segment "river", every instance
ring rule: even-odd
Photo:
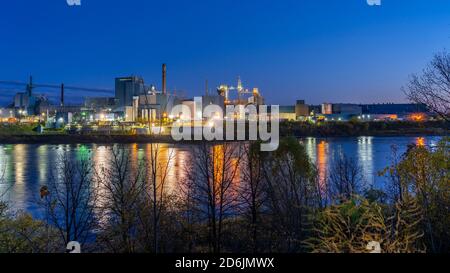
[[[73,161],[85,155],[89,156],[95,166],[100,167],[106,164],[109,151],[108,146],[96,144],[60,145],[17,144],[12,145],[0,144],[0,199],[7,202],[14,211],[21,210],[37,215],[39,210],[36,202],[39,197],[39,190],[41,186],[45,185],[54,173],[57,160],[62,154],[67,154]],[[321,179],[326,177],[329,169],[335,159],[342,153],[358,162],[362,169],[365,186],[373,185],[382,188],[386,178],[378,176],[378,172],[389,166],[393,155],[393,147],[397,148],[397,154],[403,154],[407,148],[408,144],[426,145],[432,147],[436,145],[441,137],[408,137],[357,137],[335,138],[307,138],[299,140],[305,145],[307,153],[318,168]],[[190,145],[175,145],[163,144],[162,157],[171,157],[168,185],[169,189],[175,189],[178,181],[183,178],[184,171],[183,167],[191,152]],[[150,149],[149,144],[129,144],[125,146],[131,150],[133,165],[148,154]]]

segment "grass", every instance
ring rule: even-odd
[[[31,125],[29,124],[0,124],[0,135],[36,135],[37,133],[34,129],[38,126],[34,124]]]

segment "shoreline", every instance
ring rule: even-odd
[[[174,141],[170,135],[158,136],[121,135],[56,135],[0,135],[0,144],[87,144],[91,143],[102,144],[112,144],[117,143],[121,144],[140,143],[190,144],[198,144],[203,142],[203,140],[194,140]],[[281,135],[280,138],[292,136],[296,138],[306,138],[310,137],[319,138],[341,138],[364,137],[402,137],[400,136],[411,137],[438,136],[448,136],[449,132],[445,130],[432,130],[396,131],[383,131],[366,133],[350,134],[301,134],[289,135],[291,134]]]

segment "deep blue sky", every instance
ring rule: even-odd
[[[401,102],[405,99],[400,89],[411,73],[420,71],[431,58],[434,52],[447,48],[450,41],[450,0],[382,0],[382,7],[369,7],[364,0],[167,0],[162,1],[142,0],[82,0],[82,7],[69,7],[64,0],[11,0],[2,2],[0,8],[0,80],[16,80],[25,81],[30,73],[40,83],[61,83],[89,87],[114,88],[114,77],[134,74],[143,76],[148,84],[161,85],[160,72],[163,61],[168,64],[168,85],[170,89],[185,90],[189,96],[203,92],[206,78],[212,88],[222,83],[235,84],[238,74],[248,87],[258,86],[269,104],[292,104],[295,99],[306,99],[308,103],[335,102]],[[0,100],[7,94],[2,92]]]

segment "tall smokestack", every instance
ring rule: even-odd
[[[64,106],[64,84],[61,84],[61,99],[60,97],[61,101],[60,102],[61,106]]]
[[[167,69],[166,64],[163,64],[162,69],[162,93],[165,94],[166,94],[167,90],[166,89],[166,77]]]
[[[33,78],[34,77],[30,76],[29,81],[29,83],[27,87],[28,95],[30,97],[32,96],[33,82]]]

